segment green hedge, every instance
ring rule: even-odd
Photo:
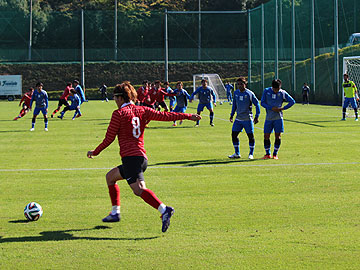
[[[86,91],[88,98],[100,98],[100,93],[97,92],[98,88],[104,83],[109,86],[113,86],[125,80],[129,80],[133,84],[137,86],[141,84],[143,80],[163,80],[165,72],[163,62],[119,62],[109,61],[111,62],[85,63],[85,81]],[[24,91],[28,88],[35,85],[38,80],[44,82],[44,88],[49,94],[51,98],[58,98],[65,87],[67,82],[80,78],[80,63],[15,63],[10,64],[0,64],[0,74],[23,75],[23,83]],[[239,62],[175,62],[169,64],[169,79],[173,87],[176,81],[192,81],[192,75],[199,73],[215,73],[219,74],[221,78],[235,77],[247,75],[247,63]],[[184,84],[190,91],[189,84]],[[112,92],[110,87],[109,92]]]

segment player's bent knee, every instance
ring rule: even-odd
[[[143,190],[139,189],[135,189],[134,191],[133,189],[133,192],[135,195],[140,197],[142,193]]]
[[[142,196],[140,195],[144,192],[143,191],[145,188],[137,182],[135,183],[131,185],[130,185],[134,194],[137,196]]]
[[[117,168],[110,170],[106,175],[106,181],[108,185],[114,185],[117,181],[122,179],[122,178]]]
[[[233,142],[237,142],[240,140],[238,138],[239,132],[233,131],[232,132],[232,140]]]
[[[255,142],[254,135],[253,133],[247,133],[248,139],[249,139],[249,143],[254,143]]]

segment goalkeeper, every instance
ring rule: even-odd
[[[346,110],[349,104],[351,104],[352,108],[354,109],[355,115],[355,121],[358,121],[358,117],[357,104],[355,98],[355,97],[357,94],[357,90],[356,86],[354,82],[349,80],[349,77],[346,73],[343,75],[344,81],[342,85],[344,90],[344,97],[345,95],[343,106],[343,116],[342,120],[346,120]]]

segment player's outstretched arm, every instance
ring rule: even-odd
[[[97,156],[103,150],[109,146],[115,139],[118,133],[119,127],[120,116],[118,115],[117,111],[114,111],[107,130],[104,140],[99,144],[95,150],[88,151],[87,156],[90,158],[92,158],[92,156]]]

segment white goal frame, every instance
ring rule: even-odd
[[[193,93],[201,85],[200,81],[205,78],[208,82],[208,86],[214,90],[216,97],[217,101],[224,100],[227,98],[226,95],[226,90],[224,85],[223,82],[218,74],[209,74],[206,73],[202,74],[194,74],[193,77]]]
[[[349,57],[344,57],[343,60],[343,74],[347,73],[349,75],[349,79],[354,82],[357,88],[359,88],[360,86],[360,56],[353,56]],[[344,104],[344,90],[342,86],[342,104]],[[352,70],[355,70],[350,68],[353,67],[357,67],[358,69],[357,74]],[[352,60],[357,60],[357,62],[356,64],[352,64],[351,61]]]

